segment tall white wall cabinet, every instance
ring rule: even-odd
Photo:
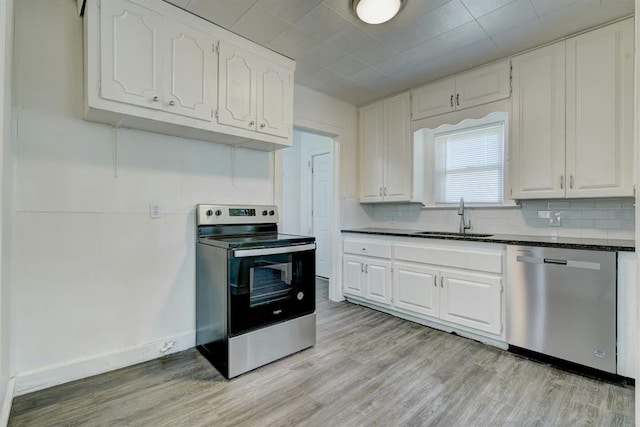
[[[633,196],[633,116],[634,26],[631,18],[513,58],[513,115],[511,141],[511,194],[514,199],[606,197]]]
[[[413,137],[411,130],[410,93],[406,92],[363,107],[359,109],[360,149],[360,202],[395,202],[410,201],[412,197],[413,169]]]

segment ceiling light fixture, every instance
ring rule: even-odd
[[[397,15],[397,14],[407,1],[405,0],[352,0],[352,8],[358,18],[364,22],[370,24],[380,24],[388,21]]]

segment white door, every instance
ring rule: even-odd
[[[415,120],[432,116],[455,110],[455,78],[448,78],[417,88],[412,91],[413,96],[412,103],[412,119]]]
[[[217,101],[217,58],[214,51],[216,42],[213,38],[179,22],[168,19],[165,20],[166,41],[164,75],[166,96],[163,100],[166,111],[204,120],[212,121],[214,108]]]
[[[560,42],[513,58],[513,108],[510,175],[511,183],[511,196],[515,199],[527,199],[564,197],[566,184],[565,167],[565,42]]]
[[[384,101],[385,143],[384,147],[385,151],[383,170],[384,170],[383,195],[385,201],[394,202],[411,201],[411,190],[413,179],[413,138],[410,121],[410,93],[404,93]]]
[[[364,263],[361,258],[345,255],[343,259],[343,279],[344,293],[349,295],[364,296]]]
[[[360,138],[360,202],[374,202],[383,200],[383,172],[382,167],[384,151],[383,102],[379,102],[362,107],[359,112]]]
[[[502,333],[501,299],[502,281],[500,277],[486,275],[475,273],[463,273],[443,271],[442,276],[443,280],[441,289],[440,312],[440,319],[498,335]]]
[[[569,183],[566,193],[568,197],[633,196],[633,153],[634,29],[633,19],[630,19],[566,40],[567,58],[567,138],[566,147],[567,151],[566,166]]]
[[[391,304],[391,262],[366,259],[365,274],[366,279],[365,292],[365,297],[369,300],[385,304]]]
[[[245,129],[256,130],[256,112],[257,80],[254,55],[240,48],[221,41],[219,51],[219,67],[218,122],[223,124]]]
[[[509,61],[503,61],[488,66],[477,68],[479,69],[457,75],[455,84],[456,90],[454,101],[456,109],[468,108],[502,99],[508,98],[510,93],[510,72]]]
[[[311,208],[313,234],[316,239],[316,275],[328,278],[330,277],[331,265],[330,237],[331,215],[332,208],[331,203],[332,170],[331,153],[323,153],[312,156],[312,210]]]
[[[438,317],[439,307],[438,308],[439,292],[438,271],[426,267],[400,263],[396,262],[394,266],[393,280],[394,286],[394,290],[393,305],[398,308],[410,311],[419,314]]]
[[[282,137],[288,137],[292,131],[293,85],[293,71],[268,62],[261,59],[260,67],[258,68],[257,117],[257,130],[260,132]]]
[[[100,97],[107,99],[157,109],[163,109],[161,73],[162,61],[162,36],[163,18],[155,12],[125,0],[102,1],[100,13],[101,80]]]

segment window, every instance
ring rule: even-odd
[[[456,126],[448,125],[439,127],[432,133],[433,161],[432,178],[433,204],[438,205],[457,204],[464,197],[465,203],[487,205],[502,205],[504,198],[504,159],[506,124],[506,113],[495,113],[481,120],[466,120]]]

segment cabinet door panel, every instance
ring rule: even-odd
[[[415,120],[433,116],[455,110],[455,78],[448,78],[434,83],[423,86],[413,90],[412,107],[412,119]]]
[[[366,285],[365,289],[366,293],[366,298],[373,301],[385,304],[390,304],[391,300],[391,262],[374,261],[366,260],[365,269],[366,281]]]
[[[219,70],[218,119],[219,123],[246,129],[256,130],[256,110],[257,82],[255,62],[252,54],[228,43],[220,42],[219,61]]]
[[[444,320],[499,335],[502,331],[502,319],[501,302],[502,282],[501,278],[469,273],[447,272],[442,272],[444,279],[443,288],[441,288],[441,295],[440,318]]]
[[[364,296],[363,282],[364,274],[363,262],[359,259],[354,257],[344,256],[343,263],[344,292],[348,294],[360,296]]]
[[[292,116],[293,72],[273,64],[265,63],[260,67],[258,75],[257,118],[258,131],[276,136],[287,137],[290,135],[292,127]]]
[[[383,189],[384,200],[390,202],[411,201],[413,159],[412,155],[413,141],[410,125],[410,97],[409,92],[384,100],[384,118],[386,142],[385,150],[384,177]]]
[[[396,263],[394,266],[394,273],[393,277],[394,289],[393,305],[398,308],[429,316],[437,317],[439,313],[438,301],[439,297],[439,289],[437,279],[437,271],[425,267]]]
[[[125,0],[113,0],[102,3],[100,12],[101,26],[100,42],[101,60],[101,87],[100,96],[106,99],[152,108],[159,109],[163,108],[160,69],[162,65],[160,39],[162,30],[163,20],[161,16],[150,10]]]
[[[567,173],[569,177],[567,197],[633,196],[632,180],[633,134],[633,20],[626,20],[567,40]]]
[[[384,152],[383,151],[383,122],[384,118],[382,101],[361,108],[360,115],[360,202],[369,202],[382,201],[383,173],[382,165]]]
[[[513,111],[510,173],[512,197],[516,199],[564,197],[565,169],[565,43],[561,42],[517,57],[512,60],[513,70]]]
[[[165,28],[167,33],[166,74],[166,96],[164,100],[166,110],[178,114],[210,121],[217,96],[216,90],[217,82],[217,71],[216,56],[214,52],[215,40],[181,23],[167,19]]]
[[[501,61],[501,62],[487,66],[468,72],[456,76],[456,84],[455,101],[456,109],[470,108],[471,107],[495,101],[509,97],[510,92],[509,83],[509,61]]]

